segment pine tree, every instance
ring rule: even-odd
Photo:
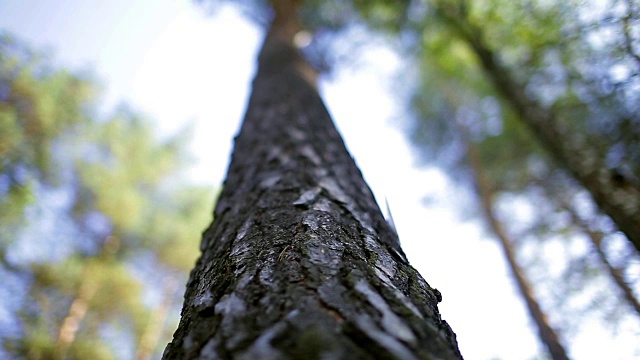
[[[385,221],[369,189],[334,126],[315,88],[315,73],[299,54],[291,41],[300,28],[296,20],[296,1],[274,1],[275,17],[259,55],[259,65],[246,115],[238,137],[224,187],[215,210],[215,220],[202,238],[202,253],[188,283],[180,325],[164,354],[164,359],[225,358],[322,358],[345,359],[386,358],[412,359],[421,358],[461,358],[454,334],[438,313],[437,304],[442,298],[408,263],[395,233]]]

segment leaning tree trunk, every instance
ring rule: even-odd
[[[561,199],[560,200],[560,206],[569,213],[572,221],[587,237],[601,262],[607,270],[611,278],[620,290],[626,301],[636,312],[640,316],[640,303],[638,300],[629,284],[625,281],[624,271],[620,268],[615,267],[609,260],[602,246],[603,238],[602,232],[593,230],[590,228],[588,223],[578,215],[575,208],[567,202]]]
[[[632,289],[625,280],[623,270],[615,267],[610,263],[604,250],[602,247],[602,242],[603,238],[602,233],[589,229],[588,225],[581,219],[578,218],[572,208],[570,212],[574,222],[578,222],[579,226],[587,236],[596,252],[600,260],[606,268],[611,277],[624,296],[625,299],[630,306],[635,310],[638,315],[640,315],[640,304]]]
[[[544,344],[553,360],[568,360],[569,358],[564,347],[561,342],[559,337],[548,321],[546,315],[540,306],[536,298],[531,285],[523,270],[517,261],[516,255],[512,245],[513,241],[504,228],[502,223],[497,218],[493,209],[493,193],[484,173],[479,155],[476,146],[466,137],[461,125],[459,128],[461,135],[464,139],[467,150],[467,156],[475,184],[476,189],[485,220],[499,241],[510,269],[518,287],[519,292],[524,300],[528,311],[538,330],[539,340]]]
[[[465,14],[455,14],[449,9],[441,8],[439,14],[460,34],[477,56],[496,89],[513,108],[520,118],[555,159],[563,167],[588,191],[599,208],[611,218],[636,248],[640,252],[640,190],[632,181],[610,171],[605,166],[604,156],[592,148],[583,138],[576,136],[565,129],[551,110],[545,109],[529,99],[524,91],[525,87],[518,83],[509,73],[508,69],[498,61],[493,50],[488,47],[483,39],[483,33],[481,29],[460,18]]]
[[[572,204],[575,194],[570,192],[564,187],[552,182],[547,183],[540,179],[539,185],[545,192],[546,197],[550,200],[561,210],[566,211],[569,215],[572,223],[579,232],[583,233],[590,244],[595,253],[613,281],[619,289],[627,303],[640,315],[640,303],[635,295],[633,290],[625,279],[624,269],[616,267],[608,260],[608,256],[603,248],[603,244],[606,234],[598,230],[593,230],[590,225],[590,220],[584,219],[579,215],[576,207]]]
[[[210,359],[227,358],[250,359],[354,359],[385,358],[408,359],[431,358],[454,359],[461,358],[453,332],[439,314],[437,307],[440,296],[407,262],[396,235],[385,221],[369,189],[345,147],[313,85],[312,73],[290,41],[298,29],[286,0],[285,7],[276,7],[276,17],[259,56],[259,66],[246,116],[236,143],[226,181],[215,210],[215,220],[203,235],[201,256],[189,278],[180,324],[164,354],[163,359]]]

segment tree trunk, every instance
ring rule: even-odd
[[[55,359],[63,359],[67,358],[67,354],[69,349],[72,345],[80,328],[81,323],[85,318],[89,309],[89,303],[94,296],[98,285],[88,279],[88,273],[87,264],[85,263],[83,268],[78,291],[70,306],[68,312],[58,330],[58,335],[56,343]]]
[[[523,86],[516,81],[496,58],[494,52],[484,43],[482,30],[456,17],[463,14],[454,14],[445,9],[440,9],[440,13],[468,44],[477,56],[485,71],[502,97],[510,103],[514,110],[549,152],[591,195],[598,207],[614,221],[618,227],[640,252],[640,190],[632,181],[612,172],[606,168],[603,155],[598,153],[582,138],[564,129],[559,120],[551,110],[543,108],[527,97]]]
[[[624,274],[622,270],[612,265],[609,261],[602,247],[603,236],[601,232],[592,230],[586,222],[578,215],[573,207],[566,202],[562,201],[561,206],[570,214],[572,221],[587,237],[600,260],[607,270],[610,276],[619,289],[630,306],[640,315],[640,303],[633,292],[631,288],[624,279]]]
[[[396,235],[385,221],[369,189],[345,147],[313,85],[313,72],[290,43],[298,29],[290,1],[276,1],[276,16],[259,56],[259,66],[247,112],[236,143],[224,187],[215,209],[215,220],[203,235],[202,254],[190,276],[180,324],[164,354],[163,359],[210,359],[227,358],[250,359],[368,359],[372,358],[405,359],[436,358],[461,359],[453,331],[439,315],[437,303],[442,297],[407,262]]]
[[[520,293],[526,304],[529,314],[533,320],[537,327],[540,341],[545,345],[552,359],[557,360],[568,360],[569,358],[558,336],[549,323],[545,314],[535,297],[533,290],[524,272],[518,263],[512,246],[513,241],[507,233],[501,223],[496,217],[493,208],[493,194],[491,188],[484,175],[479,155],[476,148],[466,136],[463,132],[461,137],[465,138],[467,149],[468,160],[474,177],[476,189],[485,219],[499,241],[510,269],[515,279]]]

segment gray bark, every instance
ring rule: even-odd
[[[290,43],[290,24],[279,14],[262,48],[249,106],[234,151],[224,187],[215,209],[215,220],[202,236],[202,254],[190,276],[179,326],[164,354],[163,359],[372,359],[461,359],[454,334],[436,309],[441,297],[408,263],[395,233],[386,222],[360,172],[347,151],[308,75],[308,68]]]

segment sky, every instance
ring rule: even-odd
[[[192,122],[195,130],[191,148],[195,161],[189,177],[194,181],[216,187],[222,183],[232,148],[232,140],[243,116],[255,68],[255,59],[263,32],[229,5],[221,5],[210,17],[188,0],[118,0],[102,1],[68,0],[62,1],[0,0],[0,30],[8,31],[38,48],[49,48],[55,55],[56,63],[68,68],[92,71],[103,86],[102,107],[105,112],[123,102],[157,122],[160,136],[168,136]],[[463,222],[455,208],[462,203],[447,184],[446,176],[434,168],[416,167],[414,155],[401,130],[403,115],[393,97],[390,84],[396,70],[403,66],[402,61],[390,50],[378,44],[365,49],[359,67],[339,68],[331,79],[320,79],[320,91],[349,149],[382,206],[388,201],[403,247],[411,262],[429,283],[444,295],[439,307],[443,316],[456,332],[462,355],[469,359],[531,359],[538,353],[540,348],[522,303],[517,294],[497,244],[486,235],[476,222]],[[576,359],[630,359],[629,348],[619,345],[634,339],[623,334],[614,340],[602,327],[586,327],[572,342],[571,353]],[[438,198],[437,206],[424,207],[424,197]]]

